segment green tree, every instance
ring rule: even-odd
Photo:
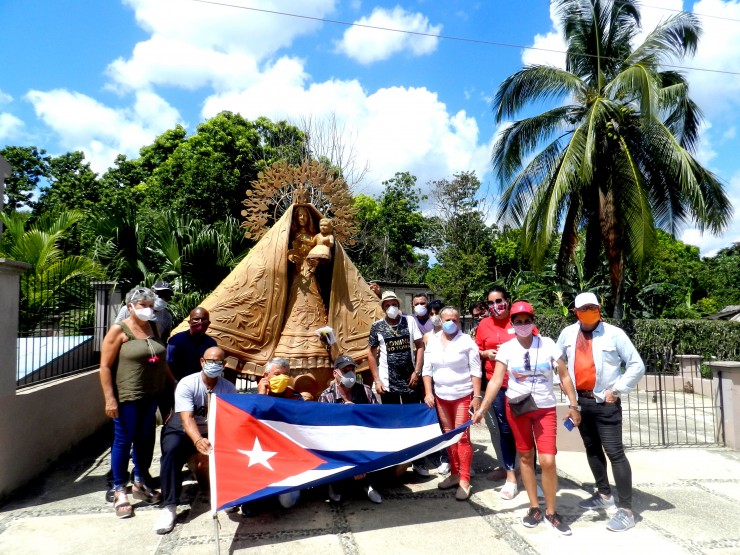
[[[34,207],[34,214],[39,216],[61,210],[79,210],[88,212],[100,204],[103,197],[103,192],[97,178],[97,174],[90,168],[90,164],[85,161],[84,153],[76,151],[53,157],[49,160],[48,181],[48,186],[43,188]]]
[[[492,258],[491,239],[491,229],[485,224],[486,214],[482,201],[478,196],[480,182],[474,172],[462,172],[454,175],[452,180],[444,179],[429,183],[437,214],[430,223],[433,248],[438,264],[430,270],[427,282],[440,292],[443,298],[465,312],[471,300],[483,298],[487,282],[491,281],[490,271]]]
[[[426,271],[426,257],[417,253],[417,249],[426,248],[425,235],[425,217],[420,213],[421,191],[416,186],[416,177],[406,172],[397,172],[393,178],[383,182],[385,188],[383,194],[376,198],[365,195],[359,195],[355,198],[354,207],[357,211],[358,226],[360,230],[356,246],[350,250],[351,256],[364,276],[374,279],[408,282],[420,280]]]
[[[729,247],[722,249],[714,256],[703,259],[703,267],[698,278],[701,289],[706,292],[707,298],[712,299],[714,303],[705,302],[706,306],[705,313],[713,313],[729,305],[740,305],[740,243],[735,243]]]
[[[177,210],[208,223],[224,220],[228,216],[240,218],[242,201],[251,181],[256,180],[260,171],[279,160],[287,160],[291,163],[300,163],[302,151],[300,131],[282,122],[274,123],[264,117],[251,122],[238,114],[223,112],[199,125],[195,134],[182,140],[179,129],[158,139],[152,149],[142,149],[142,167],[152,172],[146,183],[146,197],[151,207],[160,210]]]
[[[68,307],[78,307],[88,300],[90,309],[85,317],[89,320],[92,316],[92,303],[88,290],[86,298],[80,298],[80,287],[69,287],[77,280],[101,279],[105,276],[102,267],[86,256],[66,253],[63,249],[64,237],[86,217],[81,211],[62,211],[53,216],[44,216],[32,223],[26,214],[20,213],[6,214],[0,212],[0,218],[6,228],[3,238],[3,248],[0,255],[32,265],[21,281],[21,295],[25,300],[22,305],[28,309],[21,317],[23,332],[29,332],[42,322],[43,316],[53,309],[62,327],[78,329],[81,324],[79,310],[68,311]]]
[[[31,209],[33,204],[31,200],[34,192],[42,179],[49,176],[49,163],[50,157],[46,155],[46,151],[33,146],[28,147],[8,146],[0,150],[0,154],[12,166],[12,173],[5,181],[5,193],[4,212],[9,213],[18,211],[24,208]]]
[[[676,71],[660,69],[662,65],[695,53],[700,33],[698,18],[685,12],[672,16],[651,32],[643,43],[633,49],[632,41],[639,30],[640,18],[635,0],[558,0],[557,5],[567,46],[566,70],[544,65],[528,66],[506,79],[495,94],[494,109],[498,123],[513,117],[527,105],[565,98],[567,102],[538,115],[517,121],[502,132],[493,148],[493,163],[502,187],[501,213],[522,226],[524,248],[538,268],[557,231],[562,229],[557,268],[562,275],[573,256],[581,230],[585,231],[587,275],[592,274],[602,251],[608,260],[614,317],[621,317],[623,309],[622,290],[626,263],[639,269],[653,250],[656,226],[673,234],[681,224],[692,220],[699,228],[719,233],[728,223],[732,208],[720,181],[694,159],[701,113],[689,96],[687,79]]]

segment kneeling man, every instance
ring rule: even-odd
[[[180,380],[175,391],[174,414],[163,428],[161,435],[161,448],[160,477],[163,500],[163,511],[153,527],[157,534],[168,534],[174,527],[178,499],[182,489],[180,478],[180,471],[189,457],[197,451],[203,455],[208,455],[212,447],[207,437],[207,420],[208,398],[211,393],[224,394],[237,394],[236,388],[233,384],[222,377],[224,367],[225,353],[220,347],[209,347],[200,360],[201,372],[188,375]]]

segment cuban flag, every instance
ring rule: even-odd
[[[260,498],[329,483],[411,461],[457,442],[469,423],[447,433],[442,433],[436,411],[423,404],[405,405],[360,405],[305,402],[272,398],[264,395],[213,395],[211,399],[208,418],[209,434],[213,448],[209,458],[212,513]]]

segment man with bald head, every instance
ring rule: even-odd
[[[204,308],[198,307],[191,311],[188,322],[189,330],[177,333],[170,338],[167,348],[167,362],[176,380],[180,380],[186,376],[200,371],[200,360],[207,348],[216,346],[216,340],[206,334],[210,323],[208,311]]]
[[[159,534],[167,534],[173,529],[176,516],[176,508],[182,487],[179,474],[186,461],[196,451],[207,456],[212,448],[207,436],[208,397],[211,393],[222,394],[237,394],[235,385],[223,378],[225,352],[216,346],[206,349],[200,360],[201,371],[184,377],[179,381],[175,393],[175,413],[162,430],[161,441],[160,477],[162,493],[162,513],[155,524],[154,529]]]

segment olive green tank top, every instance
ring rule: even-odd
[[[166,348],[163,342],[158,338],[136,339],[129,327],[123,322],[118,323],[129,340],[122,344],[117,358],[115,371],[118,402],[132,401],[158,393],[163,390],[166,378],[165,368],[166,362]]]

